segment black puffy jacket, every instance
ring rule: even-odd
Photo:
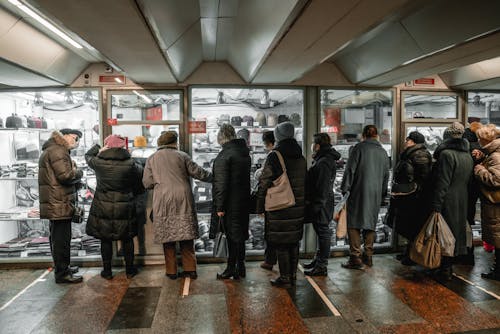
[[[215,159],[213,169],[213,201],[212,218],[210,230],[210,235],[213,239],[215,235],[218,217],[215,212],[226,212],[223,220],[226,234],[229,240],[235,242],[241,242],[248,239],[249,214],[250,210],[250,175],[251,159],[249,155],[249,150],[244,139],[234,139],[223,145],[222,149]]]
[[[82,175],[82,171],[77,169],[70,156],[68,144],[60,132],[54,131],[48,141],[45,142],[42,148],[43,152],[40,157],[39,162],[39,172],[38,176],[39,188],[40,214],[40,218],[54,220],[67,220],[73,218],[76,187]]]
[[[95,144],[85,155],[89,167],[95,170],[97,181],[97,186],[87,222],[86,229],[86,233],[99,239],[106,239],[117,240],[129,238],[137,235],[136,208],[135,207],[134,195],[143,190],[141,183],[142,179],[142,167],[132,159],[128,151],[121,148],[112,148],[99,152],[100,146]]]
[[[329,145],[323,145],[320,149],[314,156],[311,168],[307,171],[306,180],[306,222],[311,223],[315,222],[328,225],[332,219],[334,208],[334,191],[333,191],[336,173],[336,160],[340,159],[342,155]]]
[[[286,139],[279,142],[274,149],[281,153],[285,162],[287,173],[295,198],[296,204],[292,207],[280,210],[270,212],[266,212],[266,225],[265,229],[266,239],[270,244],[295,244],[301,240],[303,232],[303,228],[305,208],[305,181],[307,168],[305,159],[302,155],[302,150],[295,139]],[[283,172],[278,158],[275,152],[271,152],[268,156],[264,165],[257,192],[257,213],[263,213],[265,210],[265,199],[267,190],[273,183]]]

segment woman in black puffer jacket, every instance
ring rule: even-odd
[[[93,146],[85,155],[88,166],[96,171],[97,185],[86,226],[86,233],[101,240],[101,253],[104,267],[101,276],[107,279],[112,279],[111,263],[112,257],[112,240],[121,240],[126,264],[126,273],[129,278],[137,275],[137,270],[134,266],[134,250],[133,237],[137,235],[137,227],[134,194],[144,191],[142,187],[142,167],[132,159],[129,153],[125,148],[125,139],[116,135],[110,135],[104,141],[105,146],[101,149],[99,145]]]
[[[265,209],[265,200],[268,189],[283,172],[278,156],[274,151],[278,151],[283,157],[287,173],[295,199],[296,204],[289,208],[265,213],[266,220],[265,233],[266,241],[276,249],[279,264],[280,276],[276,279],[271,280],[272,285],[283,287],[290,287],[295,281],[299,252],[299,242],[302,238],[305,206],[305,193],[306,161],[302,154],[302,149],[294,138],[294,125],[288,121],[280,124],[275,128],[274,133],[277,144],[274,149],[268,156],[264,165],[257,192],[257,213],[264,213]]]

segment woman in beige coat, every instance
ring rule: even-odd
[[[181,248],[183,272],[180,276],[188,276],[193,279],[197,278],[196,269],[196,260],[194,248],[194,239],[198,238],[198,224],[191,184],[191,177],[206,182],[211,182],[212,174],[197,165],[189,155],[177,149],[178,135],[173,131],[166,131],[158,139],[158,150],[147,159],[144,171],[143,180],[144,187],[148,189],[153,188],[153,221],[155,242],[163,244],[166,268],[166,276],[172,279],[177,279],[176,242],[179,242]]]
[[[481,192],[480,196],[481,200],[481,217],[482,237],[483,241],[495,246],[495,263],[489,273],[484,273],[480,276],[484,278],[492,279],[500,281],[500,200],[500,168],[500,138],[498,138],[500,131],[494,124],[488,124],[475,132],[484,153],[484,159],[481,164],[476,165],[474,172],[475,176],[478,181]]]

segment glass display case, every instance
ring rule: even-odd
[[[335,202],[339,201],[342,196],[340,189],[345,167],[352,147],[361,141],[361,135],[364,126],[372,124],[377,127],[381,143],[390,158],[392,158],[393,110],[393,91],[350,90],[322,89],[320,93],[321,117],[321,132],[329,133],[334,148],[341,154],[341,158],[337,162],[337,172],[334,186]],[[384,206],[380,209],[378,222],[376,226],[376,247],[390,247],[392,240],[392,230],[381,222],[388,208]],[[333,232],[331,245],[332,250],[348,248],[348,238],[337,239]],[[332,220],[331,227],[335,231],[335,224]]]
[[[71,151],[72,158],[84,173],[83,186],[77,193],[79,203],[85,205],[87,214],[96,188],[95,175],[87,167],[83,154],[94,144],[100,142],[100,91],[95,89],[42,89],[44,90],[0,91],[0,169],[0,180],[2,188],[0,195],[0,258],[31,258],[50,257],[49,230],[49,220],[40,219],[38,187],[38,161],[44,144],[50,137],[53,131],[65,128],[79,129],[83,134],[78,148]],[[85,223],[72,226],[71,256],[80,257],[100,254],[100,244],[96,239],[85,235]]]
[[[110,126],[110,133],[121,135],[127,139],[127,145],[132,157],[143,165],[147,158],[156,152],[158,138],[165,131],[176,131],[179,136],[179,144],[182,149],[184,129],[182,125],[183,95],[181,91],[175,90],[123,90],[119,91],[108,91],[107,100],[108,104],[106,124]],[[145,202],[143,207],[146,207],[145,216],[142,220],[146,224],[139,224],[139,230],[138,237],[133,239],[136,243],[135,250],[138,255],[152,255],[163,254],[162,246],[154,243],[152,223],[149,217],[152,209],[152,192],[147,192],[138,199]],[[122,254],[118,249],[118,255]]]
[[[276,125],[282,122],[289,121],[295,125],[295,137],[301,146],[303,139],[304,90],[300,89],[260,88],[201,88],[195,87],[190,90],[190,121],[203,122],[202,131],[190,134],[190,140],[192,155],[195,162],[206,169],[211,169],[214,160],[221,148],[217,141],[217,133],[221,124],[228,123],[234,126],[238,137],[246,139],[251,152],[251,187],[256,187],[257,181],[254,174],[257,169],[261,168],[267,156],[262,140],[262,132],[267,131],[272,131]],[[198,215],[201,238],[195,242],[196,251],[200,254],[210,255],[213,249],[213,240],[208,239],[212,196],[211,184],[195,181],[193,187]],[[262,254],[265,247],[263,218],[257,215],[250,215],[249,233],[250,237],[246,244],[247,254]]]
[[[403,110],[402,116],[404,121],[412,121],[417,122],[421,121],[426,122],[437,119],[444,120],[451,122],[460,120],[459,98],[457,94],[446,92],[421,92],[403,91],[401,95]]]
[[[484,124],[491,123],[500,126],[500,92],[467,92],[467,119],[469,123],[476,121],[480,122]]]

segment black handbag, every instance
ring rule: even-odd
[[[214,242],[213,255],[214,258],[227,258],[229,253],[228,248],[228,243],[226,235],[224,230],[223,217],[219,217],[218,222],[218,227],[216,235]]]
[[[76,224],[80,224],[83,223],[85,216],[85,209],[83,205],[79,205],[78,202],[78,195],[74,206],[74,211],[72,219],[72,222]]]

